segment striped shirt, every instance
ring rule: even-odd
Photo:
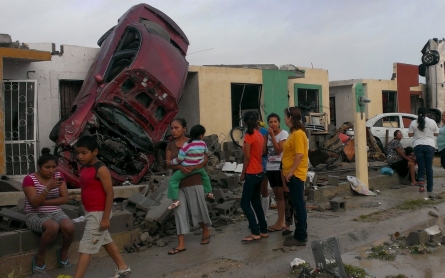
[[[25,196],[25,213],[49,213],[54,212],[60,210],[60,206],[40,206],[36,208],[33,208],[27,198]],[[45,190],[45,185],[41,184],[35,174],[33,173],[26,176],[23,181],[22,187],[33,186],[35,187],[37,194],[39,194]],[[46,200],[53,199],[60,197],[59,188],[55,188],[50,191],[46,196]],[[54,173],[54,178],[59,178],[64,176],[59,172]]]
[[[171,165],[177,165],[181,164],[183,166],[194,166],[199,164],[204,161],[204,155],[208,152],[207,146],[205,142],[201,140],[195,140],[190,143],[186,142],[180,150],[177,158],[171,160]]]

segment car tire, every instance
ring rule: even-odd
[[[438,51],[434,50],[431,50],[422,55],[422,64],[424,64],[426,66],[431,66],[437,64],[440,60],[440,55]]]
[[[419,71],[419,75],[423,77],[425,77],[426,71],[426,65],[422,64],[420,64],[418,69]]]
[[[101,36],[97,42],[97,45],[100,47],[110,34],[115,28],[117,26],[113,26],[113,27],[109,29],[106,33]]]
[[[385,150],[381,141],[379,138],[374,136],[374,137],[376,141],[377,145],[384,154],[386,155],[386,150]]]
[[[71,115],[72,114],[68,114],[61,118],[52,129],[49,135],[49,139],[54,142],[57,143],[57,138],[58,140],[60,127],[62,123],[62,122],[69,118]]]

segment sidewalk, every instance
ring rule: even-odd
[[[428,226],[438,221],[442,221],[445,214],[445,202],[437,205],[439,218],[434,218],[428,215],[429,208],[424,208],[414,211],[401,211],[395,216],[379,222],[367,222],[353,221],[359,216],[385,210],[408,200],[428,197],[428,192],[418,193],[418,187],[408,187],[397,189],[380,189],[381,194],[374,197],[356,196],[346,199],[347,207],[356,208],[344,211],[316,211],[308,212],[308,243],[307,247],[290,248],[283,245],[284,237],[280,232],[270,233],[269,238],[246,244],[241,243],[241,239],[248,234],[247,221],[238,222],[225,227],[211,230],[211,242],[207,245],[200,245],[201,234],[197,231],[186,236],[187,251],[171,256],[167,255],[168,251],[177,245],[176,237],[165,238],[169,243],[163,247],[154,246],[141,253],[123,254],[124,259],[133,270],[131,277],[291,277],[289,263],[296,257],[303,259],[313,264],[313,257],[310,245],[311,241],[335,237],[339,239],[344,262],[358,266],[359,263],[350,252],[360,247],[383,239],[397,231],[403,234],[416,227],[423,225],[429,220]],[[113,275],[114,264],[109,257],[93,257],[85,278],[109,277]],[[445,170],[434,166],[434,193],[440,193],[445,191]],[[76,264],[69,269],[57,269],[47,272],[52,278],[60,274],[74,275]],[[269,211],[267,217],[268,225],[274,224],[276,218],[276,211]],[[442,264],[435,267],[439,268],[445,268]],[[412,265],[413,271],[418,266]]]

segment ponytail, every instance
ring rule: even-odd
[[[243,117],[243,121],[245,124],[247,128],[247,133],[251,135],[253,134],[257,126],[257,123],[258,119],[257,114],[252,111],[249,111],[245,113]]]
[[[419,107],[418,112],[418,117],[417,121],[418,125],[418,129],[421,131],[424,131],[425,125],[426,108],[424,107]]]

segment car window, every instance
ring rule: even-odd
[[[381,122],[383,122],[382,119],[379,119],[374,125],[374,127],[383,127],[383,123]]]
[[[402,116],[402,120],[403,122],[404,128],[409,128],[410,125],[413,120],[415,120],[415,118],[406,116]]]
[[[400,127],[400,120],[399,116],[387,116],[382,118],[382,125],[383,127],[398,128]]]
[[[109,65],[107,69],[105,74],[104,79],[106,83],[111,82],[118,74],[122,72],[125,68],[130,66],[134,60],[139,50],[141,41],[140,36],[139,30],[135,28],[130,26],[124,32],[112,57]]]

